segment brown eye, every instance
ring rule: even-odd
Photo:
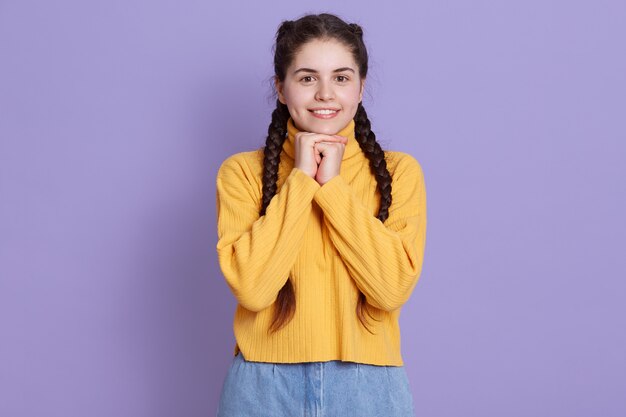
[[[313,77],[309,76],[306,76],[301,79],[301,81],[309,82],[308,81],[307,79],[311,79]]]
[[[339,81],[343,82],[347,82],[348,79],[346,79],[348,78],[342,75],[341,75],[336,78],[340,79],[339,78],[343,79],[343,81],[341,80]]]

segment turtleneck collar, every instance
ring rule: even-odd
[[[346,137],[348,141],[344,149],[343,160],[349,159],[356,155],[364,155],[355,137],[355,123],[353,118],[343,129],[335,134]],[[291,116],[287,123],[287,128],[288,134],[283,145],[283,149],[288,156],[295,160],[295,135],[300,132],[296,127]]]

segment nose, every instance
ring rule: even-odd
[[[318,84],[318,88],[315,96],[316,100],[323,101],[332,100],[334,97],[334,92],[332,87],[329,82],[324,81],[320,81]]]

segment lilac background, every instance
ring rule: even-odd
[[[273,103],[269,99],[273,36],[280,21],[309,12],[330,11],[363,25],[372,63],[365,104],[382,147],[412,153],[420,162],[426,175],[429,213],[426,256],[421,279],[401,315],[403,352],[419,417],[463,416],[626,416],[626,221],[626,127],[626,7],[622,1],[438,1],[366,6],[360,1],[324,2],[275,1],[271,3],[115,0],[106,2],[1,0],[0,6],[0,416],[39,416],[212,416],[232,353],[234,301],[216,261],[215,176],[220,163],[231,153],[262,147]]]

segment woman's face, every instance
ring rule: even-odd
[[[365,79],[360,79],[357,66],[351,53],[345,45],[335,40],[313,40],[303,45],[300,51],[296,55],[291,65],[287,70],[284,82],[275,79],[279,101],[287,106],[290,114],[298,130],[333,135],[345,127],[355,115],[362,96]],[[322,109],[331,110],[330,114],[317,114],[313,111]]]

